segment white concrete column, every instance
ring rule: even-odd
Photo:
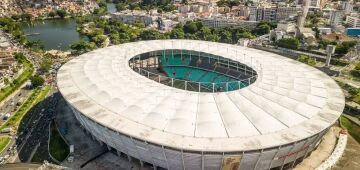
[[[327,45],[326,50],[327,55],[326,60],[326,66],[330,66],[331,56],[333,54],[334,54],[336,46],[332,45]]]

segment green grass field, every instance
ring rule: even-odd
[[[58,131],[54,122],[52,122],[51,127],[51,133],[49,147],[49,151],[52,156],[56,159],[61,162],[68,156],[69,152],[69,146],[68,146],[60,135]]]
[[[7,146],[10,141],[10,138],[7,136],[1,136],[0,139],[0,152],[4,150],[3,149]]]
[[[341,116],[340,119],[341,126],[347,129],[349,134],[359,143],[360,143],[360,127],[347,118],[343,116]]]

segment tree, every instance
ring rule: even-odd
[[[184,31],[182,30],[184,29],[178,28],[174,28],[170,33],[170,38],[173,39],[184,39],[185,35]]]
[[[144,22],[138,20],[134,22],[133,25],[139,28],[145,28],[146,27],[144,23]]]
[[[339,54],[343,54],[341,55],[348,53],[349,49],[355,46],[356,45],[356,41],[351,41],[347,42],[343,42],[342,44],[336,45],[335,52],[335,53]]]
[[[196,34],[196,35],[199,39],[209,41],[213,41],[213,36],[212,36],[213,34],[210,28],[206,26],[203,26]]]
[[[317,26],[316,27],[315,26],[313,30],[315,31],[315,36],[318,40],[320,37],[320,31]]]
[[[199,29],[197,23],[192,21],[187,21],[189,22],[185,22],[187,23],[185,24],[183,29],[185,33],[189,33],[192,34],[196,33]]]
[[[54,56],[48,53],[46,54],[42,57],[42,61],[41,62],[39,71],[43,73],[48,73],[51,67],[52,63],[52,59]]]
[[[41,85],[43,85],[45,81],[44,78],[39,75],[35,75],[31,77],[30,76],[30,80],[33,87],[43,86]]]
[[[96,45],[100,47],[104,43],[107,38],[105,35],[99,35],[101,34],[97,35],[91,39]]]
[[[300,44],[299,40],[295,38],[284,38],[279,40],[275,43],[280,47],[292,49],[296,49],[295,50],[299,48]]]
[[[327,46],[328,45],[336,45],[337,43],[333,41],[320,40],[319,43],[319,48],[321,48],[325,49]]]
[[[28,13],[25,13],[21,15],[22,20],[31,20],[31,19],[33,16],[32,15]]]
[[[267,34],[269,33],[271,28],[270,25],[266,24],[259,24],[253,31],[254,34],[258,35],[262,35]]]
[[[68,14],[67,13],[66,11],[61,9],[62,10],[57,10],[56,13],[60,18],[66,18],[64,17]]]
[[[53,16],[54,18],[56,14],[54,13],[56,12],[50,11],[48,15],[48,16],[53,18]]]
[[[27,41],[25,44],[26,47],[31,48],[36,50],[43,49],[44,49],[44,45],[38,40],[34,41]]]
[[[17,21],[18,20],[22,17],[18,15],[12,15],[11,18]]]
[[[127,4],[123,3],[120,3],[116,4],[116,6],[117,11],[120,11],[118,12],[126,10],[128,8]]]
[[[231,7],[240,5],[240,1],[238,0],[221,0],[217,2],[217,5],[221,7],[227,6],[231,8]]]
[[[301,62],[309,65],[314,66],[316,65],[316,60],[313,58],[306,55],[299,55],[297,60]]]
[[[120,44],[120,36],[118,32],[112,32],[110,35],[110,39],[113,44]]]
[[[222,29],[224,30],[220,30],[219,34],[220,40],[220,42],[227,43],[231,43],[232,41],[232,35],[230,31],[226,29]]]
[[[150,29],[148,30],[144,30],[144,31],[140,33],[140,38],[143,40],[149,40],[164,39],[164,37],[161,33],[154,29]]]
[[[71,51],[75,54],[80,54],[90,51],[96,47],[96,44],[92,42],[88,42],[82,41],[81,42],[74,44],[73,44],[69,47],[74,51]]]

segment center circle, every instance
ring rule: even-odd
[[[240,89],[246,87],[256,81],[258,75],[256,71],[250,67],[237,61],[220,56],[198,51],[179,49],[167,49],[165,50],[160,50],[143,53],[134,57],[129,60],[129,66],[136,72],[150,79],[165,85],[180,89],[189,91],[213,93],[220,92],[226,92]]]

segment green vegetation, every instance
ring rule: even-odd
[[[42,74],[48,73],[51,68],[52,63],[52,59],[56,56],[54,56],[48,53],[44,55],[43,55],[39,70]]]
[[[355,46],[358,43],[355,41],[347,41],[349,42],[344,42],[341,44],[336,45],[335,53],[343,55],[344,54],[348,53],[349,49]]]
[[[280,47],[292,49],[297,50],[299,48],[300,44],[299,40],[295,38],[285,38],[278,40],[276,43],[276,45]]]
[[[115,0],[113,1],[116,5],[116,9],[119,11],[122,11],[127,9],[132,10],[146,10],[148,11],[152,9],[157,9],[160,13],[163,11],[168,12],[172,11],[176,9],[176,6],[172,4],[172,1],[170,0],[142,0],[134,2],[135,1],[127,0]]]
[[[93,14],[98,15],[102,15],[107,13],[107,8],[106,1],[102,0],[101,0],[98,2],[99,8],[96,8],[93,13]]]
[[[341,126],[347,129],[349,134],[359,143],[360,143],[360,127],[356,124],[347,118],[343,116],[340,117],[340,122]]]
[[[217,4],[219,7],[223,7],[225,6],[230,7],[230,8],[234,6],[238,6],[240,3],[240,1],[238,0],[221,0],[217,2]]]
[[[52,157],[61,162],[69,155],[69,147],[60,135],[55,123],[53,122],[51,125],[50,140],[49,147],[49,151]]]
[[[335,51],[336,54],[344,55],[344,54],[348,53],[349,49],[355,46],[357,42],[355,41],[342,42],[341,44],[336,43],[338,42],[332,41],[321,40],[320,42],[319,40],[319,46],[317,47],[324,49],[326,49],[326,46],[329,45],[334,45],[336,46]]]
[[[0,127],[0,131],[1,130],[5,128],[14,127],[12,128],[17,129],[23,117],[31,107],[42,101],[51,89],[51,87],[50,86],[46,86],[42,89],[40,88],[36,88],[27,99],[20,107],[15,114]]]
[[[271,23],[266,21],[261,21],[256,27],[253,31],[252,29],[252,33],[259,36],[262,35],[267,34],[269,33],[271,29],[273,29],[277,27],[275,23]]]
[[[350,62],[349,61],[340,59],[332,58],[330,62],[330,64],[337,66],[342,66],[343,67],[350,64]]]
[[[64,10],[60,9],[56,11],[56,14],[61,18],[65,18],[67,16],[67,12]]]
[[[10,137],[6,136],[0,136],[0,152],[3,151],[10,141]]]
[[[34,17],[30,14],[28,13],[21,13],[23,14],[16,15],[12,15],[11,18],[17,21],[19,20],[26,21],[30,20]]]
[[[45,81],[44,78],[39,75],[35,75],[31,77],[30,76],[30,80],[33,87],[35,87],[35,88],[43,85]]]
[[[316,61],[315,58],[310,57],[306,55],[299,55],[297,60],[303,63],[307,64],[311,66],[315,66],[316,65]]]
[[[24,33],[21,29],[19,22],[16,21],[11,18],[3,17],[1,18],[0,19],[0,28],[7,33],[11,34],[20,44],[25,44],[27,43],[27,39]]]
[[[320,22],[321,14],[320,12],[314,12],[316,13],[311,13],[307,15],[306,19],[308,23],[306,26],[307,27],[311,27],[309,28],[316,27],[317,27],[318,23]]]
[[[37,41],[27,41],[25,44],[26,47],[29,48],[34,49],[32,50],[36,51],[44,50],[44,45],[42,44],[41,43],[38,39]]]
[[[55,17],[56,15],[56,13],[54,11],[50,11],[48,14],[49,17]]]
[[[96,47],[96,44],[92,42],[88,42],[82,41],[81,42],[74,44],[73,44],[69,47],[73,50],[72,53],[78,55],[85,53],[90,51]]]
[[[360,89],[352,86],[343,82],[337,81],[338,84],[341,88],[349,93],[349,95],[347,95],[346,99],[350,101],[352,101],[356,103],[360,104]]]
[[[354,69],[354,70],[351,71],[351,75],[357,78],[360,78],[360,62],[358,63],[357,64]]]
[[[22,53],[16,53],[14,56],[16,60],[24,66],[23,72],[12,82],[11,81],[10,85],[0,90],[0,101],[4,100],[7,97],[16,90],[24,83],[25,83],[32,74],[34,70],[32,65],[26,58]]]
[[[326,49],[327,45],[337,45],[337,43],[333,41],[321,40],[319,42],[319,47],[318,45],[319,48]]]
[[[137,22],[131,25],[118,21],[104,19],[97,17],[78,17],[77,21],[79,25],[78,32],[87,36],[91,42],[81,42],[70,46],[74,53],[81,54],[97,47],[100,47],[104,40],[103,36],[107,34],[112,44],[117,44],[142,40],[169,39],[190,39],[212,41],[227,43],[236,43],[239,38],[256,38],[249,30],[239,27],[215,28],[210,28],[197,21],[189,21],[184,24],[179,24],[170,32],[163,33],[155,29],[145,29],[144,24]]]

